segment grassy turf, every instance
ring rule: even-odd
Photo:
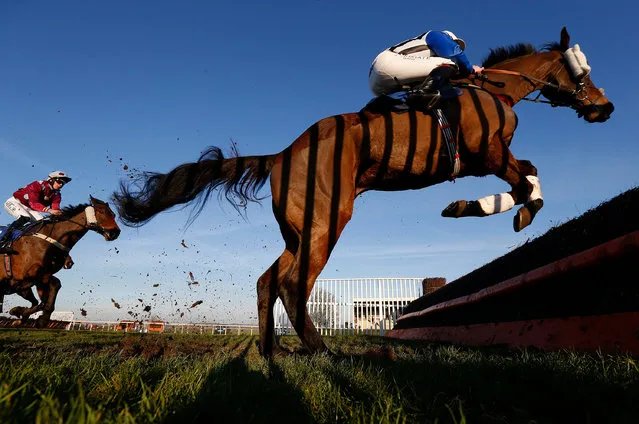
[[[482,349],[399,341],[368,337],[334,337],[325,339],[336,356],[295,354],[266,361],[258,355],[256,336],[151,335],[87,332],[0,330],[0,422],[81,423],[107,422],[140,423],[168,422],[293,423],[315,422],[390,423],[504,422],[511,423],[566,423],[637,422],[639,411],[639,371],[637,359],[627,356],[592,355],[567,352],[547,353],[529,350]],[[300,353],[298,338],[283,337],[280,344]]]

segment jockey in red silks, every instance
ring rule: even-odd
[[[465,77],[473,73],[481,73],[484,68],[471,64],[464,52],[466,46],[465,42],[450,31],[429,31],[414,38],[410,39],[384,50],[375,58],[369,73],[369,85],[375,96],[387,95],[418,87],[423,92],[438,93],[448,82],[451,76]],[[448,97],[441,93],[443,98],[457,96],[461,91],[455,90],[449,90]]]
[[[18,229],[28,222],[34,222],[44,219],[43,213],[48,213],[52,215],[60,215],[61,189],[65,184],[72,180],[65,172],[59,171],[55,171],[50,173],[47,180],[41,180],[35,181],[13,193],[13,196],[6,200],[4,204],[5,210],[17,220],[8,226],[0,238],[0,253],[11,254],[18,253],[10,247],[5,246],[10,237],[12,230]]]

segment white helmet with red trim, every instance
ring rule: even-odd
[[[62,180],[66,183],[70,182],[72,180],[65,172],[61,171],[57,170],[59,171],[54,171],[52,172],[48,175],[50,179],[55,179]]]

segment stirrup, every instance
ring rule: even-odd
[[[438,90],[434,92],[433,91],[433,96],[427,105],[427,109],[431,109],[435,107],[439,102],[442,98],[441,92]]]
[[[6,246],[8,247],[0,247],[0,254],[13,255],[20,253],[11,247]]]
[[[439,103],[442,98],[440,91],[434,91],[426,92],[422,90],[414,90],[408,94],[406,103],[411,107],[422,110],[431,110]]]

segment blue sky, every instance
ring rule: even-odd
[[[506,184],[494,177],[464,179],[422,190],[390,193],[370,192],[357,199],[354,214],[321,277],[446,277],[450,282],[555,226],[638,184],[636,128],[637,87],[630,82],[639,64],[635,50],[637,5],[618,1],[526,1],[458,2],[453,11],[445,2],[406,1],[402,2],[317,0],[208,2],[128,1],[0,1],[0,145],[2,202],[18,188],[59,168],[75,177],[63,192],[63,206],[87,202],[89,194],[104,200],[132,170],[167,171],[184,162],[194,161],[207,146],[216,145],[227,151],[233,138],[243,155],[278,153],[314,122],[328,115],[359,110],[370,98],[367,77],[370,63],[380,50],[430,29],[449,29],[466,40],[470,61],[478,64],[492,48],[525,41],[538,46],[557,40],[564,25],[588,57],[594,83],[603,88],[617,109],[605,124],[587,124],[572,111],[527,102],[516,106],[520,122],[511,148],[517,157],[531,160],[538,168],[546,205],[531,226],[519,234],[512,231],[513,212],[487,218],[443,219],[439,212],[452,201],[507,191]],[[162,214],[141,229],[124,228],[119,240],[109,243],[91,232],[72,251],[76,267],[58,274],[63,284],[57,303],[57,310],[87,311],[87,320],[113,320],[128,318],[127,311],[140,312],[142,305],[152,305],[151,315],[174,321],[255,322],[255,281],[281,252],[283,245],[267,199],[262,205],[251,205],[245,221],[231,207],[212,200],[194,224],[187,228],[188,210]],[[12,295],[5,300],[10,305],[25,303]],[[1,210],[0,224],[10,223],[10,216]],[[196,300],[204,300],[197,308],[187,308]],[[189,285],[191,271],[199,285]]]

